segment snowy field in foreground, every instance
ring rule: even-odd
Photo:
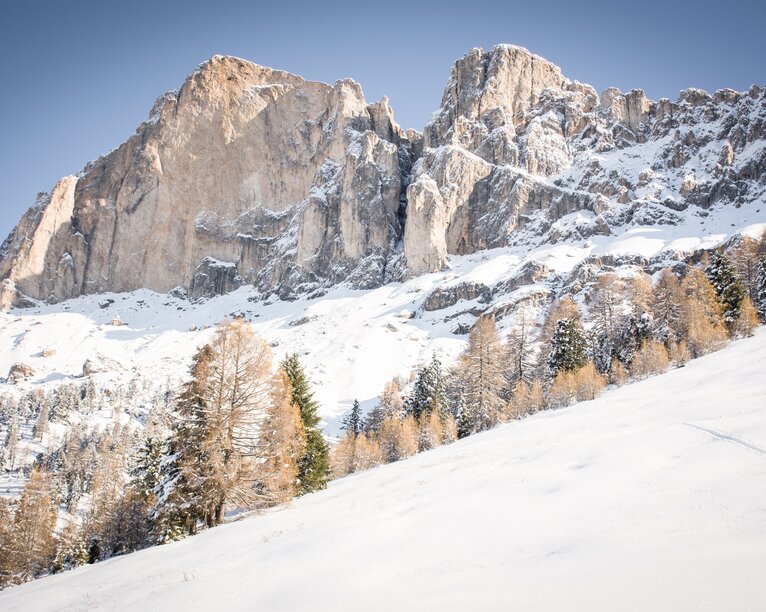
[[[766,595],[766,453],[766,333],[761,329],[758,335],[668,374],[604,394],[600,399],[535,416],[401,462],[335,481],[328,490],[296,501],[285,508],[220,527],[175,544],[147,550],[31,583],[0,593],[0,610],[130,609],[135,610],[534,610],[763,610]]]

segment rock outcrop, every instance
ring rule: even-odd
[[[402,234],[399,212],[402,187],[410,170],[411,143],[395,122],[387,100],[368,106],[358,84],[347,79],[328,86],[230,57],[214,57],[192,74],[178,91],[160,97],[148,119],[124,145],[87,166],[79,176],[63,178],[49,195],[41,196],[2,247],[0,270],[6,303],[18,301],[20,294],[37,299],[61,300],[86,293],[132,290],[143,287],[165,292],[182,285],[194,296],[209,295],[253,282],[268,291],[282,286],[284,293],[348,279],[363,264],[365,284],[382,284],[393,251]],[[211,261],[228,262],[225,271]]]
[[[685,90],[677,102],[649,100],[641,89],[624,94],[612,87],[599,96],[592,87],[564,78],[558,67],[520,47],[500,45],[487,52],[475,48],[455,63],[439,110],[424,130],[424,152],[414,167],[407,194],[407,225],[404,240],[404,260],[410,273],[434,272],[444,266],[450,254],[465,254],[492,247],[579,239],[627,225],[675,224],[682,218],[677,214],[692,205],[706,209],[718,203],[735,205],[762,202],[766,196],[766,90],[753,86],[746,94],[723,89],[712,96],[699,90]]]
[[[35,370],[27,364],[18,362],[20,363],[14,363],[9,370],[6,380],[8,384],[17,384],[32,378],[35,374]]]
[[[358,84],[348,79],[327,86],[231,57],[214,57],[192,74],[178,91],[161,96],[148,119],[126,143],[41,195],[0,249],[0,306],[69,298],[83,294],[146,288],[202,299],[253,283],[264,296],[273,292],[284,300],[342,282],[366,289],[404,276],[442,269],[449,257],[495,247],[584,239],[628,226],[679,223],[690,206],[703,210],[719,204],[741,206],[766,200],[766,90],[755,86],[746,92],[685,90],[677,101],[650,101],[641,89],[623,93],[611,87],[600,95],[590,86],[566,79],[558,67],[520,47],[500,45],[487,52],[475,48],[454,64],[440,107],[422,133],[401,130],[386,99],[368,105]]]

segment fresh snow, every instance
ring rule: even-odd
[[[0,393],[79,380],[85,360],[99,355],[125,366],[121,371],[96,375],[105,384],[142,374],[161,385],[173,385],[185,377],[194,350],[210,338],[212,326],[226,317],[245,316],[273,347],[277,359],[296,351],[307,367],[319,400],[326,433],[332,436],[339,432],[340,420],[357,398],[365,411],[372,409],[385,383],[396,375],[405,375],[436,353],[448,364],[465,346],[466,336],[453,333],[461,326],[471,325],[476,317],[467,311],[478,302],[461,301],[450,308],[425,313],[421,306],[431,291],[473,281],[490,287],[513,277],[530,261],[545,265],[555,275],[546,283],[523,286],[513,292],[495,296],[492,306],[516,303],[526,295],[547,291],[588,257],[636,255],[649,259],[672,261],[696,249],[715,247],[740,232],[756,236],[766,228],[766,205],[751,203],[740,208],[719,205],[698,216],[694,206],[684,212],[680,225],[626,226],[612,235],[536,246],[527,244],[483,251],[471,255],[450,257],[449,269],[363,292],[340,286],[315,299],[304,297],[294,301],[262,300],[250,286],[197,304],[143,289],[129,293],[84,296],[58,304],[0,312],[0,376],[5,375],[14,362],[28,363],[37,371],[33,380],[18,387],[0,384]],[[558,224],[577,224],[578,214],[559,220]],[[56,355],[42,358],[43,349],[56,349]],[[412,319],[400,316],[403,309],[415,314]],[[505,328],[514,322],[513,316],[500,322]],[[125,324],[118,327],[111,324],[116,318]],[[535,319],[539,313],[531,311],[529,320]]]
[[[140,609],[145,610],[509,610],[762,610],[766,597],[766,480],[766,382],[762,365],[766,359],[766,329],[754,336],[667,374],[605,393],[597,400],[539,414],[415,457],[333,482],[328,489],[260,516],[253,516],[170,545],[154,548],[13,588],[0,594],[0,610]]]

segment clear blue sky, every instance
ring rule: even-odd
[[[599,91],[613,85],[625,90],[641,86],[651,98],[674,97],[689,85],[712,91],[725,86],[741,89],[766,82],[766,2],[733,0],[685,2],[645,0],[641,2],[490,2],[481,0],[428,2],[408,1],[307,2],[271,1],[266,3],[218,0],[39,1],[5,2],[0,15],[0,107],[3,127],[0,165],[0,241],[10,231],[38,191],[48,191],[59,177],[79,171],[85,163],[122,143],[146,117],[157,96],[180,85],[187,74],[212,54],[229,54],[326,82],[349,76],[361,83],[369,101],[388,95],[401,125],[421,129],[438,105],[452,62],[474,46],[488,48],[500,42],[520,44],[558,64],[568,77],[593,84]]]

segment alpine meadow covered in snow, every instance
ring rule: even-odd
[[[766,87],[754,85],[745,91],[686,89],[675,99],[651,100],[642,89],[596,91],[524,47],[504,44],[470,50],[453,63],[439,106],[422,130],[400,128],[388,98],[370,103],[352,78],[325,84],[232,56],[214,55],[158,100],[131,138],[36,198],[0,249],[0,610],[158,609],[373,610],[760,610],[766,601],[766,393],[766,197]]]

